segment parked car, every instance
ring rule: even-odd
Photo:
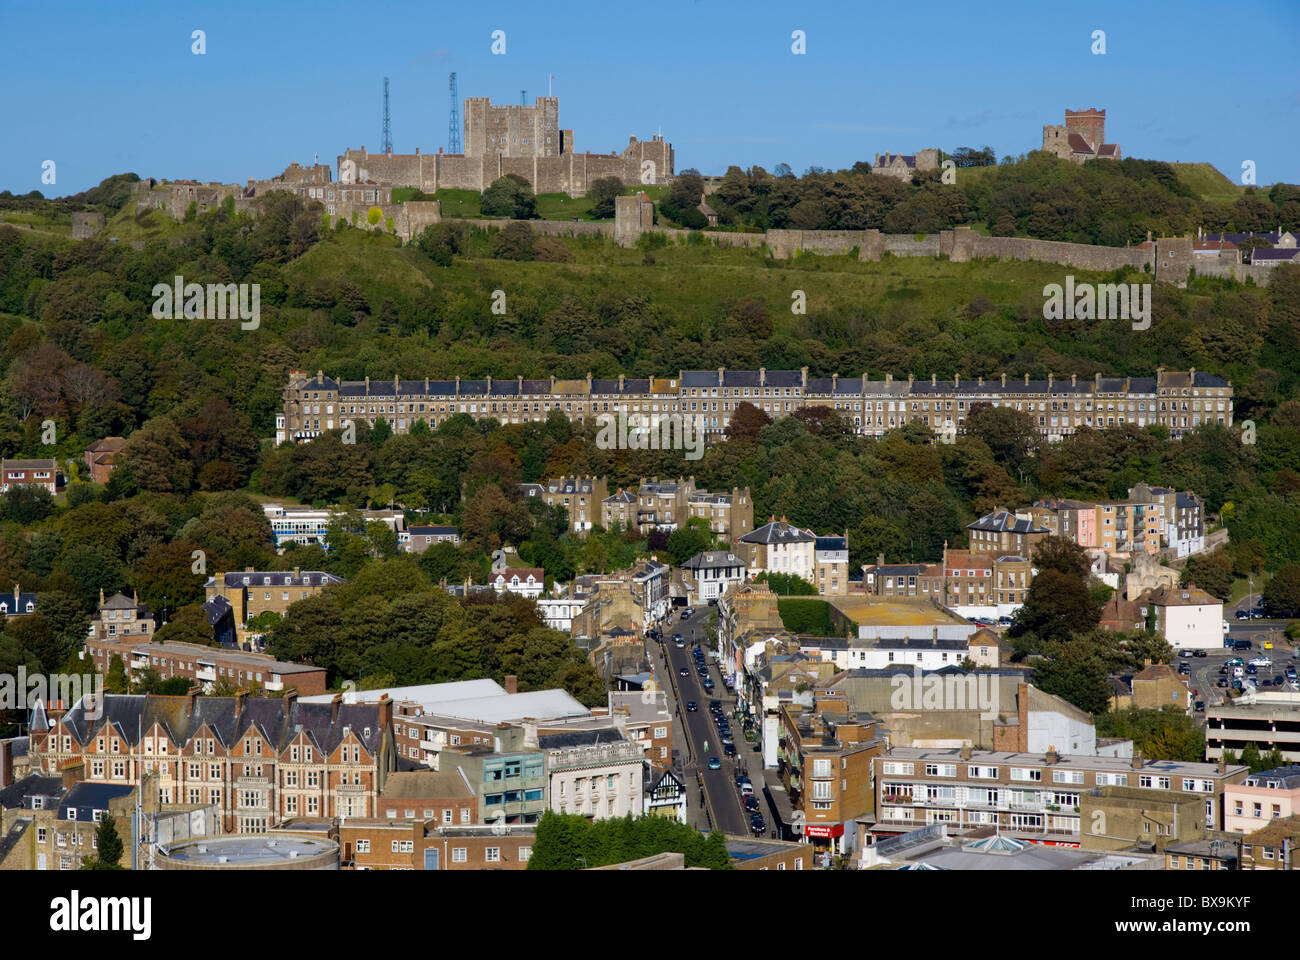
[[[1206,703],[1202,700],[1197,700],[1194,707],[1195,712],[1204,712],[1206,707]]]
[[[1267,639],[1262,642],[1262,650],[1270,650],[1274,649],[1274,645],[1272,640]]]
[[[708,690],[712,690],[715,686],[712,680],[706,677],[702,682],[704,689]]]
[[[750,794],[744,796],[742,802],[744,807],[747,811],[756,812],[760,811],[760,805],[756,797]]]
[[[1190,658],[1192,655],[1192,651],[1189,649],[1181,649],[1178,654],[1180,658]]]
[[[1253,649],[1253,642],[1250,640],[1235,640],[1233,644],[1234,649],[1240,651]]]
[[[732,757],[736,756],[736,752],[734,743],[727,742],[729,743],[724,744],[724,755],[728,757]]]
[[[1273,677],[1273,682],[1275,686],[1283,686],[1286,681],[1285,677],[1280,674]]]
[[[1229,682],[1226,677],[1222,677],[1217,681],[1216,686],[1220,688],[1226,688],[1229,686]]]
[[[1246,610],[1237,610],[1235,614],[1237,620],[1246,620],[1250,619],[1250,612]]]
[[[1193,651],[1193,657],[1198,658],[1204,658],[1208,656],[1207,651],[1201,649],[1197,649]]]
[[[1225,666],[1228,667],[1240,666],[1244,664],[1243,658],[1234,657],[1225,662]]]

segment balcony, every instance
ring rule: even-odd
[[[200,662],[196,662],[195,679],[199,681],[215,682],[217,678],[215,665]]]

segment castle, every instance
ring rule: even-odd
[[[470,189],[482,192],[496,180],[510,173],[527,179],[535,193],[563,192],[573,197],[585,196],[592,181],[605,177],[617,177],[626,185],[668,183],[674,174],[673,147],[658,134],[646,142],[630,136],[628,145],[620,154],[577,153],[573,131],[559,129],[558,97],[538,97],[533,106],[493,106],[487,98],[467,98],[464,102],[464,154],[420,154],[368,153],[365,147],[347,150],[338,159],[338,182],[372,181],[382,186],[416,188],[428,194],[441,189]]]
[[[1090,108],[1085,110],[1065,110],[1065,125],[1044,125],[1042,150],[1064,159],[1079,163],[1098,158],[1118,160],[1122,158],[1119,144],[1105,143],[1105,110]]]

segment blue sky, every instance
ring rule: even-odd
[[[620,151],[631,134],[646,139],[660,129],[675,147],[677,167],[721,174],[729,164],[844,167],[877,152],[992,145],[1000,156],[1038,148],[1043,124],[1063,122],[1064,108],[1106,108],[1108,140],[1119,143],[1125,156],[1210,163],[1237,180],[1244,160],[1255,161],[1258,183],[1300,182],[1300,83],[1295,70],[1299,0],[1259,0],[1250,4],[1069,2],[917,3],[912,4],[719,2],[591,3],[550,0],[522,3],[278,2],[25,2],[0,0],[0,35],[6,39],[0,73],[7,95],[0,111],[0,189],[65,196],[115,173],[234,182],[273,176],[292,160],[334,162],[346,146],[380,149],[383,76],[390,76],[393,141],[397,153],[446,147],[449,71],[457,71],[461,94],[510,103],[544,94],[552,73],[563,127],[574,129],[577,150]],[[206,55],[190,53],[194,29],[206,31]],[[56,162],[56,185],[40,183],[44,160]],[[506,54],[491,54],[491,33],[506,32]],[[1090,52],[1096,29],[1106,31],[1106,54]],[[790,52],[796,28],[806,34],[806,54]]]

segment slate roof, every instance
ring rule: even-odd
[[[409,533],[414,536],[453,536],[458,535],[458,528],[452,525],[418,525],[409,527]]]
[[[703,568],[711,568],[723,566],[738,566],[744,569],[745,562],[729,551],[706,551],[697,554],[681,565],[684,569],[697,570]]]
[[[61,777],[31,774],[0,790],[0,808],[9,809],[30,808],[27,798],[35,796],[58,798],[65,794]]]
[[[538,748],[550,750],[620,742],[627,740],[619,730],[610,728],[579,731],[549,733],[538,730]]]
[[[125,784],[113,784],[84,781],[74,785],[59,803],[57,820],[93,821],[93,811],[108,810],[110,801],[130,795],[135,790],[133,786]],[[69,816],[69,810],[75,810],[75,816]]]
[[[809,542],[815,542],[816,536],[783,520],[770,522],[739,538],[740,542],[770,544],[779,544]]]
[[[346,582],[341,578],[329,573],[318,571],[300,571],[296,578],[293,571],[278,571],[224,572],[223,581],[225,587],[234,588],[244,586],[244,577],[249,579],[248,586],[256,587],[269,586],[321,586]],[[216,577],[208,579],[206,586],[216,586]]]
[[[1029,518],[1018,517],[1009,511],[1003,510],[996,510],[967,525],[967,529],[973,530],[1022,534],[1049,533],[1049,529],[1037,525]]]
[[[1275,768],[1250,775],[1247,779],[1246,785],[1257,786],[1277,784],[1275,789],[1294,790],[1300,789],[1300,765],[1294,764]]]
[[[84,747],[107,725],[129,744],[136,744],[140,732],[147,734],[157,723],[177,745],[186,746],[205,726],[227,748],[251,730],[256,730],[279,754],[302,731],[327,756],[343,741],[343,727],[350,727],[353,734],[372,756],[377,754],[382,733],[379,722],[379,707],[375,704],[339,704],[337,720],[331,723],[333,704],[291,702],[287,717],[284,699],[245,697],[243,712],[236,713],[236,697],[198,697],[190,714],[186,696],[104,694],[100,717],[87,718],[83,699],[62,718],[61,725]]]

